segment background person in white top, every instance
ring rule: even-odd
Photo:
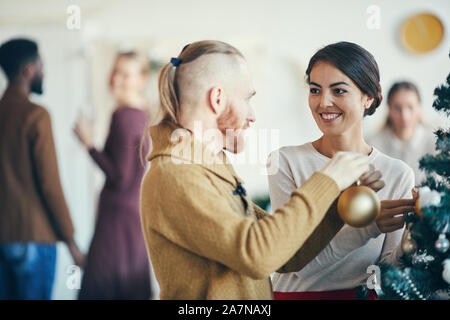
[[[435,143],[436,139],[431,129],[422,125],[422,113],[420,93],[417,88],[412,82],[405,81],[395,83],[390,89],[387,98],[389,113],[386,123],[382,130],[367,140],[369,144],[373,145],[381,151],[392,157],[400,159],[407,163],[413,169],[415,176],[415,182],[418,186],[425,178],[425,173],[419,169],[419,161],[422,156],[428,153],[435,154]]]
[[[356,287],[365,283],[368,276],[367,267],[381,260],[395,264],[402,253],[400,244],[404,226],[404,215],[413,209],[414,201],[405,198],[412,198],[411,190],[414,186],[414,175],[411,169],[402,161],[388,157],[366,143],[363,138],[362,129],[363,116],[374,114],[382,99],[378,67],[372,55],[360,46],[346,42],[340,42],[325,47],[317,52],[311,59],[306,72],[308,84],[310,85],[309,103],[312,114],[323,135],[319,140],[299,146],[285,147],[269,155],[269,163],[279,156],[279,169],[276,174],[269,176],[270,197],[274,211],[288,201],[290,194],[316,171],[321,169],[338,151],[351,151],[368,155],[372,165],[381,172],[386,185],[377,193],[381,201],[381,213],[375,222],[365,228],[358,229],[345,225],[317,256],[298,272],[275,274],[273,279],[275,299],[325,299],[356,298]],[[319,291],[324,293],[319,296],[310,293]],[[296,294],[283,294],[287,292]],[[335,292],[330,291],[346,290]]]

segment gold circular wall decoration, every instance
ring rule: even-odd
[[[431,51],[439,46],[444,36],[444,26],[441,20],[435,14],[425,13],[419,13],[409,17],[405,20],[401,28],[401,34],[402,40],[407,49],[415,53],[425,53]]]

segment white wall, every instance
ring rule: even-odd
[[[92,106],[99,121],[97,143],[102,144],[110,114],[107,96],[99,84],[107,74],[108,67],[93,75],[89,51],[97,41],[108,41],[118,44],[126,44],[136,39],[156,48],[155,54],[164,60],[177,55],[185,44],[200,39],[220,39],[234,44],[246,54],[255,76],[256,96],[253,101],[257,114],[256,128],[280,129],[280,145],[300,144],[319,137],[320,133],[316,127],[308,108],[304,72],[309,59],[318,48],[330,43],[344,40],[358,43],[373,53],[380,67],[382,87],[385,93],[394,81],[405,78],[416,82],[422,93],[426,120],[434,124],[444,124],[431,108],[434,87],[445,79],[450,69],[448,24],[444,42],[435,51],[423,56],[413,55],[401,47],[398,28],[405,17],[420,10],[430,11],[438,15],[444,23],[450,21],[450,2],[446,0],[412,0],[392,1],[384,0],[308,1],[288,0],[270,1],[246,0],[138,1],[106,1],[92,0],[74,1],[43,0],[38,3],[30,0],[0,1],[0,41],[19,35],[26,35],[39,40],[46,70],[45,95],[39,98],[52,114],[62,181],[77,232],[76,237],[83,249],[87,249],[92,235],[95,207],[102,176],[93,166],[72,135],[71,129],[79,109],[90,112],[87,106],[99,101],[105,102]],[[236,168],[247,183],[247,188],[253,196],[268,192],[267,178],[260,174],[258,165],[243,165]],[[65,287],[65,268],[71,263],[65,248],[61,245],[54,299],[74,299],[76,292]],[[71,31],[66,28],[66,7],[70,4],[79,4],[81,8],[82,29]],[[381,29],[371,31],[366,27],[367,7],[374,4],[381,8]],[[373,132],[383,121],[386,108],[383,104],[374,116],[365,121],[366,133]],[[96,59],[95,63],[107,65],[111,62]],[[266,154],[273,148],[268,145]]]

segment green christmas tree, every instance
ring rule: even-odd
[[[380,263],[381,277],[381,286],[380,299],[401,299],[405,300],[432,299],[450,299],[450,251],[449,247],[450,231],[450,132],[448,128],[436,130],[436,155],[427,154],[419,160],[420,169],[426,172],[427,178],[421,185],[416,213],[408,215],[405,221],[410,230],[401,244],[405,252],[401,259],[401,267],[393,267],[385,263]],[[447,119],[450,115],[450,73],[445,83],[435,89],[434,94],[436,98],[433,104],[434,109],[446,115]]]

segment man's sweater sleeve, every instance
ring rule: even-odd
[[[344,222],[340,218],[337,212],[337,198],[329,208],[324,218],[306,241],[290,260],[276,271],[280,273],[298,272],[311,261],[324,249],[343,226]],[[271,153],[268,159],[268,168],[273,162],[276,155],[279,162],[276,173],[268,176],[271,202],[273,210],[281,207],[288,202],[293,191],[297,188],[287,160],[283,154]],[[264,211],[255,205],[255,210],[258,214],[259,219],[265,217]]]
[[[146,208],[145,212],[152,212],[152,228],[171,241],[188,250],[206,258],[219,262],[238,272],[256,279],[263,279],[282,266],[298,251],[322,220],[330,206],[339,194],[339,189],[334,180],[323,174],[316,173],[298,189],[293,192],[290,201],[277,210],[275,214],[262,219],[244,218],[239,216],[230,206],[226,197],[212,183],[202,169],[190,164],[182,165],[170,165],[171,170],[157,169],[151,175],[153,188],[146,192],[153,192],[151,203],[143,203],[144,207],[149,205],[154,207]]]
[[[323,219],[317,227],[300,248],[289,261],[275,272],[284,273],[297,272],[302,269],[318,255],[319,255],[322,250],[326,248],[329,243],[339,231],[343,227],[344,223],[340,218],[337,212],[337,198],[330,207]],[[270,215],[260,208],[255,205],[255,211],[258,212],[258,218],[263,218]]]
[[[317,264],[317,270],[324,268],[342,259],[348,254],[354,250],[366,244],[370,239],[375,238],[381,234],[375,222],[365,228],[355,228],[352,233],[337,233],[344,225],[337,212],[337,199],[329,209],[325,217],[306,242],[288,263],[276,271],[280,273],[298,272],[316,257],[326,257],[327,264]],[[280,152],[279,161],[279,168],[276,174],[268,176],[271,201],[274,209],[281,206],[285,203],[296,186],[289,164],[284,154]],[[335,243],[339,243],[339,246],[327,246],[332,239]],[[278,155],[272,153],[269,157],[269,162],[273,161],[273,157]]]
[[[30,148],[35,175],[36,186],[40,195],[50,221],[59,239],[66,241],[72,240],[74,231],[73,225],[61,186],[54,142],[52,132],[50,116],[46,110],[42,108],[37,111],[35,116],[30,125],[29,134],[30,144]]]

